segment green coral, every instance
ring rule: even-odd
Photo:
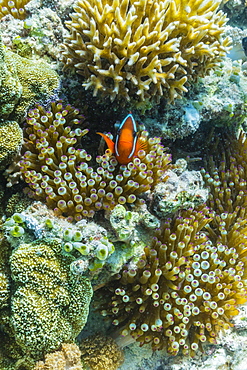
[[[11,276],[13,282],[11,302],[8,313],[0,311],[0,322],[4,331],[0,335],[0,339],[4,338],[3,349],[11,357],[9,347],[13,348],[13,358],[20,360],[28,354],[29,359],[40,359],[44,353],[57,350],[62,342],[71,342],[79,334],[86,322],[92,293],[92,288],[88,279],[73,275],[70,271],[70,263],[74,259],[70,256],[64,256],[61,252],[61,244],[55,239],[45,239],[35,241],[29,244],[22,244],[14,250],[9,260]]]

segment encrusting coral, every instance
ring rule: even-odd
[[[26,5],[31,1],[29,0],[0,0],[0,19],[9,14],[18,19],[24,19],[26,16],[25,5]]]
[[[176,0],[158,0],[154,1],[144,0],[117,0],[113,2],[109,0],[91,1],[79,0],[74,7],[75,12],[71,14],[71,21],[65,22],[71,33],[66,37],[62,57],[65,67],[74,66],[85,79],[83,86],[87,89],[92,87],[94,96],[100,92],[112,100],[116,98],[126,100],[134,99],[143,101],[154,97],[158,100],[161,95],[171,101],[180,97],[187,89],[188,83],[208,73],[227,53],[231,39],[222,37],[225,29],[226,16],[222,11],[218,11],[221,0],[194,1]]]
[[[81,353],[79,348],[76,344],[72,343],[62,343],[61,350],[51,353],[47,354],[44,361],[38,361],[33,370],[83,370],[81,362]]]
[[[81,351],[82,357],[82,362],[89,366],[90,370],[117,370],[122,363],[124,359],[122,351],[112,338],[97,334],[87,338],[82,340],[82,341],[79,345]]]
[[[170,155],[166,153],[158,138],[148,138],[146,132],[140,133],[140,141],[145,142],[148,149],[139,151],[133,161],[125,165],[121,165],[108,149],[103,156],[96,157],[96,163],[91,162],[91,157],[85,150],[80,148],[80,139],[88,132],[77,127],[81,120],[78,110],[68,105],[64,107],[61,102],[51,104],[51,110],[47,111],[39,105],[28,113],[26,133],[26,142],[25,146],[28,150],[24,154],[20,164],[24,179],[33,191],[31,194],[37,199],[45,200],[48,206],[54,210],[56,214],[63,214],[70,220],[78,221],[83,217],[92,217],[97,210],[111,210],[116,204],[135,203],[139,195],[151,189],[160,181],[166,181],[165,173],[169,166],[171,159]]]

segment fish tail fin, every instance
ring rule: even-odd
[[[110,149],[113,154],[115,151],[115,145],[114,143],[107,135],[100,132],[95,132],[100,135],[104,138],[104,139],[108,147],[108,149]]]

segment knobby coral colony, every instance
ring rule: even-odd
[[[151,189],[160,181],[165,181],[165,173],[171,160],[170,155],[165,152],[159,138],[148,138],[145,131],[140,134],[140,141],[146,144],[147,151],[140,150],[132,162],[121,166],[108,149],[103,156],[98,156],[95,163],[91,163],[91,157],[85,150],[80,148],[80,140],[89,130],[81,130],[78,126],[82,119],[78,110],[68,105],[64,106],[59,102],[51,104],[51,110],[47,111],[39,105],[28,113],[27,126],[25,133],[27,137],[25,145],[27,149],[20,163],[24,179],[32,190],[31,195],[38,199],[46,201],[47,205],[57,213],[67,216],[70,221],[74,220],[78,221],[83,217],[92,217],[97,210],[111,210],[116,204],[135,203],[139,194]]]
[[[239,139],[231,142],[231,148],[218,168],[212,163],[209,173],[203,171],[206,182],[210,187],[211,193],[208,204],[209,208],[204,207],[196,210],[183,211],[173,220],[168,220],[158,232],[151,245],[146,247],[142,256],[135,266],[126,265],[113,281],[101,291],[100,297],[104,296],[107,302],[101,305],[100,310],[103,315],[112,317],[112,323],[120,327],[121,334],[128,337],[130,335],[142,345],[151,342],[153,350],[166,348],[169,353],[176,355],[180,349],[185,354],[194,355],[196,350],[201,348],[204,342],[216,343],[217,331],[227,329],[231,326],[230,319],[238,313],[237,305],[245,303],[247,299],[247,223],[246,219],[247,213],[246,183],[247,173],[247,140],[242,134]]]
[[[225,27],[226,17],[222,11],[218,11],[221,0],[214,1],[210,0],[159,0],[155,1],[143,0],[99,0],[78,0],[74,8],[75,13],[71,14],[71,21],[66,22],[71,34],[66,38],[62,57],[65,67],[73,66],[85,77],[84,88],[93,88],[93,94],[97,95],[99,91],[112,100],[117,99],[129,100],[133,98],[142,101],[154,97],[158,100],[162,95],[172,101],[182,95],[186,88],[187,82],[195,80],[199,76],[205,76],[209,70],[215,67],[227,52],[230,42],[229,38],[222,38]]]
[[[18,19],[24,19],[26,16],[25,5],[31,0],[0,0],[0,19],[9,14]]]

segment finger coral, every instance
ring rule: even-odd
[[[82,357],[82,362],[89,366],[90,370],[117,370],[122,363],[124,359],[122,350],[118,346],[111,337],[107,337],[100,335],[94,335],[94,336],[83,339],[79,346],[81,351]]]
[[[225,29],[226,17],[222,11],[218,11],[221,0],[214,1],[159,0],[154,1],[144,0],[117,0],[113,2],[109,0],[92,1],[78,0],[74,8],[75,12],[71,14],[71,20],[66,23],[71,35],[66,37],[62,59],[66,67],[74,66],[85,79],[83,86],[87,89],[92,89],[95,97],[99,92],[113,100],[116,98],[124,101],[132,99],[141,101],[156,98],[163,96],[171,101],[181,96],[190,82],[208,73],[226,55],[230,42],[229,38],[224,38],[223,33]]]
[[[26,146],[28,150],[24,153],[23,160],[20,161],[21,171],[25,180],[33,191],[33,195],[38,199],[45,200],[48,206],[58,214],[63,214],[71,220],[79,221],[83,217],[92,217],[97,210],[110,210],[117,204],[134,203],[140,194],[151,189],[160,181],[165,181],[165,173],[172,158],[165,151],[158,138],[148,138],[146,132],[141,133],[140,140],[146,143],[146,151],[140,150],[135,158],[127,165],[120,165],[115,157],[108,149],[103,156],[98,156],[95,163],[91,162],[91,157],[85,150],[80,148],[80,139],[88,132],[77,127],[81,117],[78,110],[69,106],[63,106],[61,102],[51,104],[51,111],[47,111],[40,105],[28,113],[26,133]]]
[[[126,337],[131,336],[142,345],[150,342],[154,350],[165,348],[171,355],[176,355],[180,349],[184,355],[193,355],[205,342],[216,343],[217,331],[231,328],[230,319],[238,312],[237,305],[243,303],[247,300],[246,280],[247,251],[245,234],[240,240],[238,236],[232,234],[230,243],[226,244],[222,242],[214,243],[203,230],[210,223],[213,212],[208,213],[206,207],[196,211],[182,211],[176,219],[166,221],[154,239],[152,245],[146,247],[143,254],[136,265],[126,266],[107,287],[103,288],[103,296],[108,302],[101,306],[102,315],[111,317],[114,325],[119,326],[121,335]],[[117,341],[123,343],[124,339]]]
[[[25,5],[26,5],[31,1],[29,0],[0,0],[0,19],[9,14],[18,19],[24,19],[26,16]]]
[[[62,343],[61,350],[56,352],[50,353],[45,356],[45,361],[39,361],[36,365],[33,370],[83,370],[81,362],[81,353],[77,345],[73,343]]]

